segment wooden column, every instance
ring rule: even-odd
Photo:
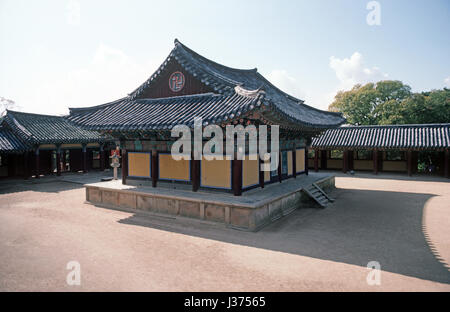
[[[320,150],[316,149],[315,148],[314,157],[314,168],[315,172],[318,172],[319,168],[319,154]]]
[[[296,150],[295,145],[292,150],[292,164],[293,172],[293,176],[295,179],[297,174],[296,161]]]
[[[152,150],[151,170],[152,186],[153,187],[157,187],[157,183],[159,174],[158,168],[159,170],[158,158],[158,154],[157,150]]]
[[[195,159],[194,154],[192,151],[191,156],[190,164],[191,168],[191,177],[192,191],[196,193],[199,189],[200,185],[200,176],[201,164],[201,160],[199,159]]]
[[[326,170],[327,168],[327,150],[322,150],[321,153],[321,168],[322,170]]]
[[[60,176],[61,174],[61,146],[59,145],[57,145],[56,154],[56,162],[57,172],[57,176]]]
[[[242,194],[242,168],[243,160],[238,160],[236,156],[236,154],[234,158],[232,161],[232,184],[233,194],[236,196],[241,196]]]
[[[344,173],[347,173],[348,169],[348,150],[344,150],[343,155],[343,167],[342,169]]]
[[[122,163],[122,171],[121,169],[122,175],[122,184],[126,185],[126,181],[128,176],[128,158],[126,149],[122,149],[122,153],[121,157]]]
[[[308,157],[308,146],[305,146],[305,153],[304,157],[305,167],[305,174],[307,175],[309,174]]]
[[[446,178],[450,178],[449,168],[450,164],[449,165],[450,157],[450,150],[448,149],[447,148],[444,152],[444,175]]]
[[[24,152],[23,163],[23,171],[24,179],[28,179],[30,177],[29,166],[29,152],[27,151]]]
[[[83,144],[82,147],[82,169],[83,173],[86,173],[87,171],[87,149],[86,144]]]
[[[39,147],[36,147],[35,152],[35,174],[37,179],[39,179],[40,173],[40,162],[39,151]]]
[[[412,152],[413,151],[409,150],[407,152],[407,170],[408,176],[412,176]]]
[[[281,158],[282,154],[280,150],[279,152],[278,157],[279,158],[277,171],[278,175],[278,179],[281,184],[282,181],[282,156]]]
[[[100,153],[100,170],[103,171],[105,170],[105,159],[104,144],[100,144],[99,155]]]
[[[373,153],[373,172],[376,176],[378,173],[378,169],[379,171],[378,165],[379,161],[378,160],[378,152],[375,148],[372,153]]]
[[[264,176],[265,172],[261,168],[264,163],[264,162],[259,156],[259,162],[258,160],[259,168],[258,166],[259,170],[259,184],[261,188],[264,188]]]

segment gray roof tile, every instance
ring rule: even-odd
[[[375,126],[344,126],[334,129],[330,129],[321,135],[313,139],[311,146],[312,148],[333,149],[352,148],[371,149],[375,148],[382,149],[441,149],[450,147],[450,124],[425,124],[421,125],[397,125]]]

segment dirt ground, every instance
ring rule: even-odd
[[[450,291],[450,272],[446,266],[450,261],[450,183],[446,179],[382,174],[376,177],[370,174],[343,175],[337,173],[336,182],[337,189],[331,194],[337,200],[326,209],[302,208],[255,233],[239,231],[227,228],[223,225],[180,218],[158,216],[107,209],[84,203],[85,193],[81,184],[50,180],[5,182],[0,183],[0,291]],[[70,271],[66,267],[71,260],[80,263],[80,285],[67,285],[66,278]],[[366,266],[371,261],[376,261],[381,265],[380,285],[369,285],[366,279],[370,271]]]

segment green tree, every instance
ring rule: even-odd
[[[358,84],[353,87],[351,91],[341,91],[337,94],[333,103],[329,106],[329,110],[342,112],[348,123],[353,124],[365,125],[407,124],[440,123],[450,123],[450,89],[435,90],[419,93],[411,93],[410,87],[399,81],[380,81],[375,84],[369,83],[363,86]]]
[[[391,109],[396,115],[400,114],[398,106],[403,100],[411,95],[411,88],[400,81],[385,80],[375,83],[368,83],[364,85],[357,84],[349,91],[341,91],[337,94],[333,103],[329,106],[329,110],[342,112],[344,116],[350,124],[368,125],[375,124],[379,124],[381,120],[397,119],[386,115]]]

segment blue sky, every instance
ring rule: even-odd
[[[208,58],[228,66],[240,68],[258,68],[259,72],[285,91],[303,99],[310,105],[326,110],[337,90],[348,89],[354,84],[385,79],[399,79],[410,85],[414,91],[418,91],[450,87],[450,1],[379,0],[381,25],[369,26],[366,21],[368,1],[345,0],[315,1],[193,1],[85,1],[81,0],[59,1],[0,1],[0,96],[14,100],[21,110],[40,113],[63,114],[68,112],[67,108],[101,104],[126,95],[153,73],[173,47],[173,40],[177,38],[189,47]]]

